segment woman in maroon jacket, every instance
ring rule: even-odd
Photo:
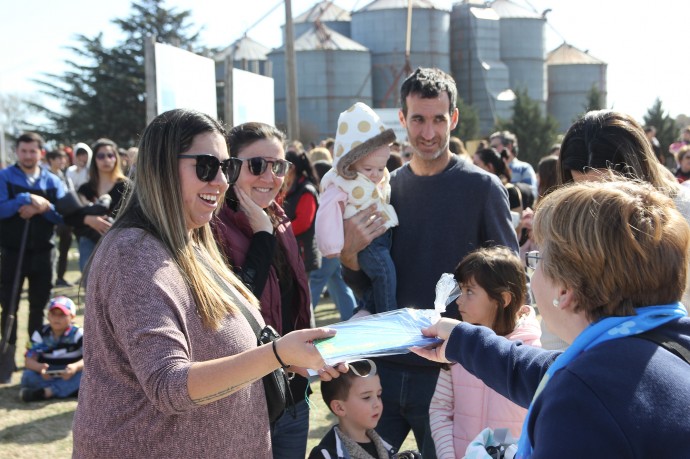
[[[313,327],[308,279],[290,220],[275,200],[283,184],[286,173],[292,165],[285,159],[284,134],[272,126],[262,123],[250,122],[235,127],[228,133],[231,156],[239,158],[243,163],[239,177],[226,195],[226,202],[213,223],[216,239],[234,270],[260,301],[261,312],[267,324],[271,325],[282,335],[294,330]],[[305,457],[309,423],[308,408],[305,395],[309,387],[304,370],[296,369],[297,375],[291,380],[290,388],[296,404],[271,427],[274,458],[286,458]]]

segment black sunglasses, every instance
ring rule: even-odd
[[[209,154],[190,155],[184,154],[180,154],[177,158],[196,159],[196,173],[197,177],[200,181],[207,182],[214,180],[220,167],[229,184],[234,184],[238,177],[241,169],[242,162],[236,158],[231,158],[221,161],[216,156]]]
[[[246,161],[250,171],[253,175],[258,176],[262,175],[267,170],[268,164],[271,164],[271,170],[276,177],[283,177],[293,164],[286,160],[281,159],[273,160],[267,160],[261,157],[250,158],[240,159],[242,161]]]

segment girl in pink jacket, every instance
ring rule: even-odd
[[[524,304],[526,297],[526,280],[524,268],[518,256],[504,246],[479,249],[469,254],[459,263],[454,275],[462,292],[456,301],[461,320],[474,324],[490,327],[496,334],[534,346],[540,346],[540,325],[532,308]],[[515,438],[519,437],[526,410],[498,394],[468,372],[460,364],[454,364],[447,370],[441,370],[430,406],[430,425],[438,459],[451,459],[463,457],[470,442],[485,428],[508,428]]]

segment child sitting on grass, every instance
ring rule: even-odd
[[[56,398],[64,398],[74,395],[78,391],[83,368],[82,345],[83,330],[73,323],[76,313],[76,308],[72,300],[64,296],[59,296],[52,299],[49,304],[48,319],[49,323],[43,326],[40,331],[35,331],[31,337],[31,346],[25,357],[25,368],[21,381],[20,397],[22,401],[27,402]]]

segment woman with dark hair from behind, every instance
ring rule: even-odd
[[[565,184],[573,182],[596,180],[605,180],[613,176],[622,176],[647,182],[672,199],[681,214],[690,224],[690,189],[680,185],[671,172],[660,163],[655,155],[642,127],[630,115],[610,110],[589,111],[573,124],[567,132],[562,142],[559,160],[559,169],[560,183]],[[690,278],[682,299],[685,304],[690,304]]]
[[[262,377],[284,365],[324,368],[324,362],[311,341],[331,335],[325,328],[292,332],[273,342],[275,346],[257,346],[257,337],[244,314],[251,315],[263,327],[258,301],[227,266],[218,250],[209,225],[228,187],[236,178],[242,162],[229,158],[224,129],[212,117],[195,111],[178,109],[159,114],[142,133],[134,187],[113,226],[98,244],[87,269],[85,328],[91,332],[84,344],[84,370],[74,422],[74,457],[230,457],[245,454],[258,458],[272,458],[268,412]],[[338,376],[338,372],[328,366],[324,377]]]
[[[524,187],[517,183],[515,184],[511,183],[511,171],[506,162],[507,158],[506,150],[500,153],[495,149],[489,148],[476,151],[473,160],[475,165],[485,170],[498,176],[508,192],[510,207],[511,211],[521,214],[524,209],[533,205],[534,198],[530,186],[526,184]]]
[[[283,335],[292,331],[312,328],[314,323],[307,275],[290,219],[276,199],[293,164],[287,161],[284,148],[285,134],[274,127],[265,123],[249,122],[232,128],[228,134],[230,156],[241,161],[240,173],[234,185],[227,190],[225,202],[214,221],[215,237],[229,264],[256,297],[260,299],[261,313],[266,323]],[[295,403],[270,427],[274,458],[290,459],[305,456],[309,425],[309,412],[306,398],[310,391],[305,368],[294,366],[289,370],[296,373],[288,385]],[[301,144],[293,143],[295,148],[301,148]]]

